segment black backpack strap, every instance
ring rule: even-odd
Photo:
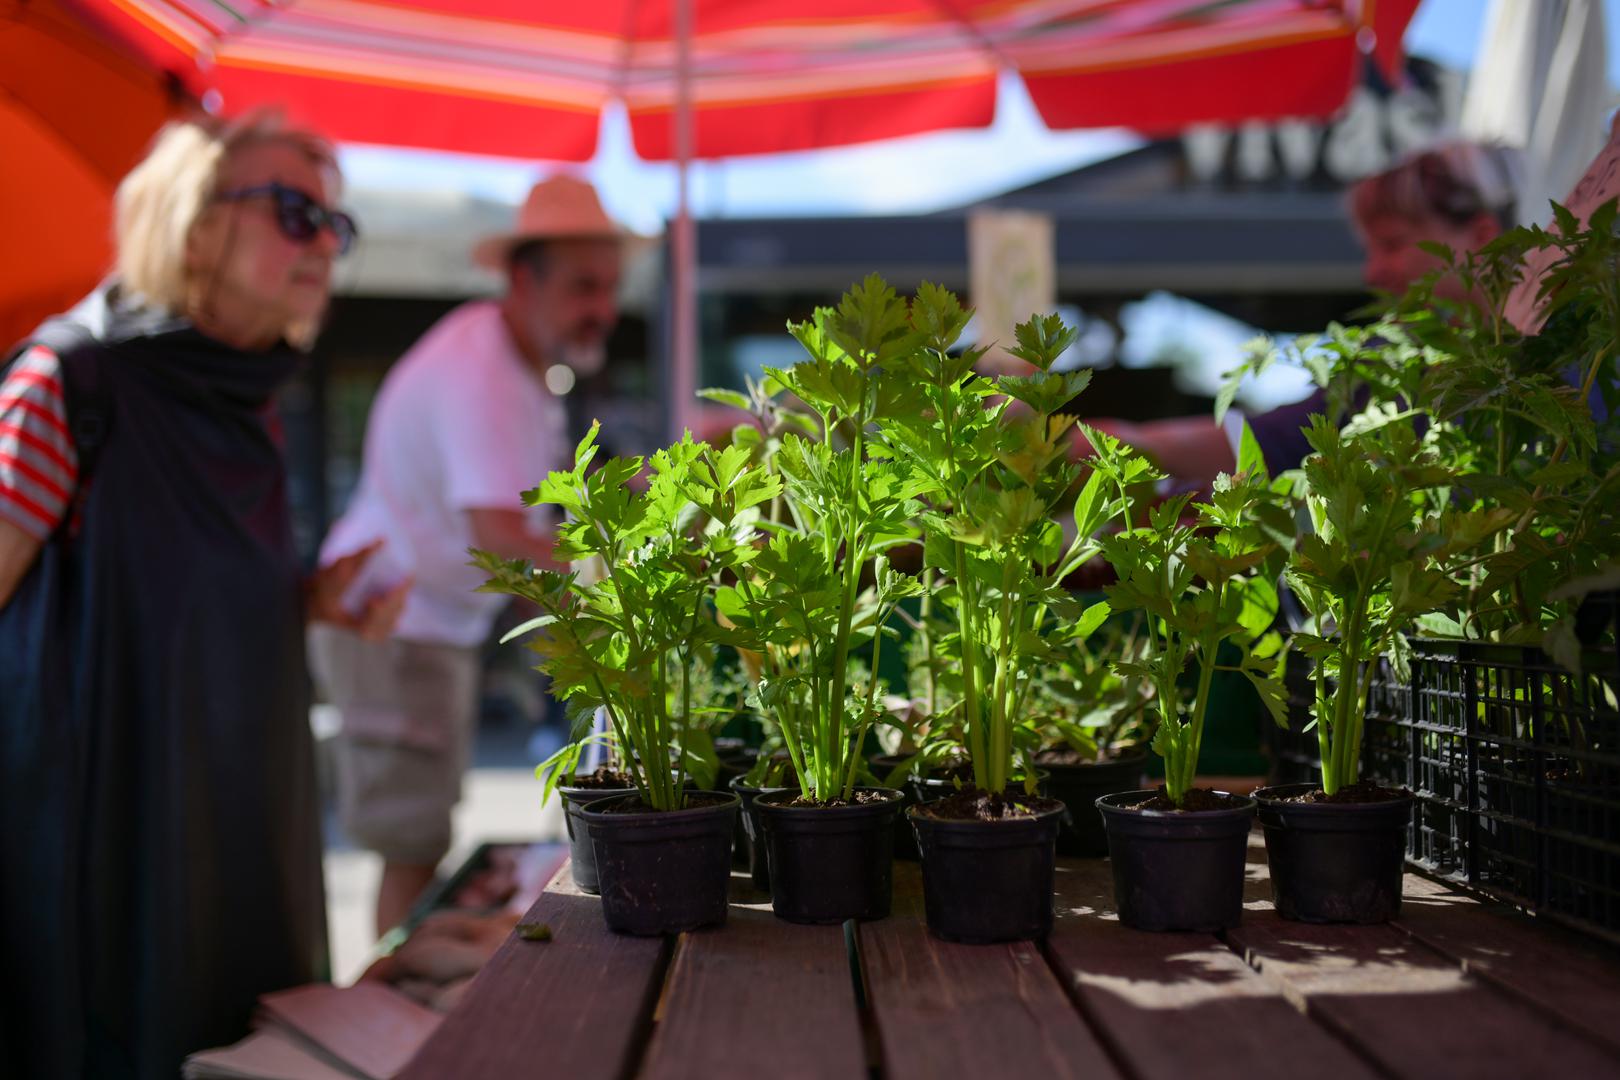
[[[103,358],[97,349],[87,348],[57,354],[62,365],[65,396],[69,415],[69,427],[79,459],[79,489],[83,490],[94,471],[99,454],[111,431],[114,416],[111,397],[103,378],[101,367]]]

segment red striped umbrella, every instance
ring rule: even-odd
[[[695,158],[709,158],[843,145],[939,129],[987,126],[993,119],[997,70],[1018,70],[1049,127],[1123,126],[1161,134],[1198,122],[1326,115],[1345,102],[1369,53],[1392,74],[1414,0],[688,0],[73,0],[73,4],[201,95],[215,90],[226,112],[272,102],[340,140],[552,159],[585,160],[594,152],[600,109],[611,98],[624,100],[637,150],[646,159],[678,158],[673,121],[680,95],[682,43],[688,47]],[[683,37],[677,25],[682,7],[689,7],[690,34]]]
[[[941,129],[987,126],[993,120],[998,71],[1017,70],[1048,127],[1121,126],[1165,134],[1195,123],[1328,115],[1345,102],[1370,56],[1392,78],[1400,61],[1400,40],[1419,0],[64,0],[228,114],[268,103],[338,140],[537,158],[584,161],[594,153],[600,110],[611,99],[623,100],[637,151],[645,158],[687,160],[845,145]],[[674,349],[671,384],[677,432],[695,388],[694,244],[682,167],[673,240]]]

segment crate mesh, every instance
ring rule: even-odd
[[[1620,659],[1613,648],[1587,651],[1581,675],[1569,672],[1535,648],[1458,642],[1417,641],[1409,683],[1381,671],[1370,693],[1364,748],[1363,775],[1417,794],[1409,835],[1408,860],[1430,872],[1460,880],[1521,905],[1620,939]],[[1307,731],[1311,687],[1302,665],[1290,663],[1291,730],[1276,732],[1271,742],[1275,783],[1318,779],[1316,731]]]

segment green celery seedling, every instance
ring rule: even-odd
[[[734,583],[720,589],[715,600],[741,645],[764,656],[764,668],[754,700],[780,731],[804,793],[821,802],[850,798],[865,768],[861,749],[867,732],[886,717],[875,676],[858,695],[849,678],[854,653],[870,645],[874,672],[880,662],[889,619],[901,601],[922,591],[918,579],[894,571],[884,553],[915,540],[916,482],[905,467],[871,454],[870,425],[904,403],[903,385],[891,368],[915,347],[905,303],[875,274],[848,292],[837,309],[819,309],[811,320],[788,326],[809,357],[788,370],[767,369],[767,386],[752,388],[748,399],[729,400],[773,421],[765,460],[779,480],[782,498],[768,526],[773,536]],[[803,424],[773,402],[780,392],[790,393],[809,409],[815,423]]]
[[[1115,663],[1119,674],[1144,678],[1153,684],[1159,716],[1151,747],[1165,760],[1165,796],[1180,808],[1194,785],[1210,692],[1221,646],[1230,641],[1242,650],[1237,670],[1252,682],[1272,716],[1282,723],[1287,699],[1276,672],[1281,637],[1270,630],[1278,609],[1277,585],[1293,539],[1293,517],[1284,482],[1271,482],[1252,437],[1245,428],[1238,474],[1218,476],[1208,502],[1192,504],[1190,495],[1181,495],[1149,509],[1140,523],[1127,518],[1123,531],[1101,539],[1103,552],[1120,579],[1105,591],[1114,610],[1141,610],[1147,618],[1149,646],[1145,658]],[[1159,476],[1141,455],[1103,433],[1087,431],[1096,453],[1091,462],[1094,472],[1116,486],[1122,503],[1128,504],[1127,486]],[[1188,705],[1178,683],[1190,666],[1196,673],[1196,685]]]
[[[1287,581],[1313,620],[1313,632],[1295,632],[1290,643],[1315,661],[1314,711],[1322,760],[1323,789],[1329,796],[1358,781],[1367,697],[1378,659],[1389,652],[1404,671],[1405,633],[1418,617],[1436,611],[1454,612],[1465,590],[1452,576],[1452,567],[1483,545],[1503,526],[1498,515],[1447,509],[1447,490],[1457,479],[1417,433],[1409,415],[1338,428],[1318,414],[1305,431],[1314,452],[1303,463],[1298,490],[1309,512],[1311,531],[1299,538],[1287,569]]]
[[[700,726],[690,713],[692,668],[698,650],[729,638],[712,616],[711,595],[721,577],[738,572],[755,554],[757,507],[779,494],[779,481],[751,464],[747,450],[716,451],[687,438],[651,457],[653,477],[643,493],[630,483],[643,469],[643,458],[613,458],[591,471],[599,426],[594,424],[576,450],[573,470],[552,472],[539,487],[523,494],[527,506],[557,505],[568,514],[553,551],[558,559],[574,563],[599,562],[606,576],[587,585],[577,572],[538,571],[528,563],[474,550],[474,564],[491,575],[483,590],[522,597],[539,607],[541,614],[507,635],[534,634],[528,646],[543,658],[540,668],[552,677],[552,692],[567,701],[577,718],[605,708],[622,761],[644,803],[656,810],[680,809],[686,776],[702,759],[689,735]],[[591,738],[577,721],[569,751],[577,762],[578,747]],[[549,773],[547,795],[564,770]]]
[[[920,485],[926,568],[940,576],[932,597],[955,616],[954,650],[960,658],[961,730],[979,790],[1004,792],[1013,773],[1015,735],[1036,666],[1048,648],[1041,636],[1052,618],[1079,618],[1078,607],[1062,587],[1063,579],[1097,551],[1092,536],[1115,507],[1099,483],[1087,482],[1074,509],[1078,531],[1067,545],[1055,517],[1070,508],[1079,470],[1069,459],[1074,418],[1059,412],[1087,385],[1090,372],[1053,372],[1052,366],[1078,334],[1056,317],[1038,317],[1016,327],[1017,345],[1008,351],[1035,367],[1034,375],[986,378],[973,371],[984,350],[953,351],[970,315],[946,289],[923,283],[910,307],[910,323],[918,336],[917,346],[903,358],[904,384],[897,395],[901,404],[877,419],[882,453],[908,466]]]

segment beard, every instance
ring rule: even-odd
[[[595,375],[605,367],[607,352],[604,341],[593,341],[591,342],[565,342],[558,353],[559,361],[569,367],[577,376],[584,377]]]

